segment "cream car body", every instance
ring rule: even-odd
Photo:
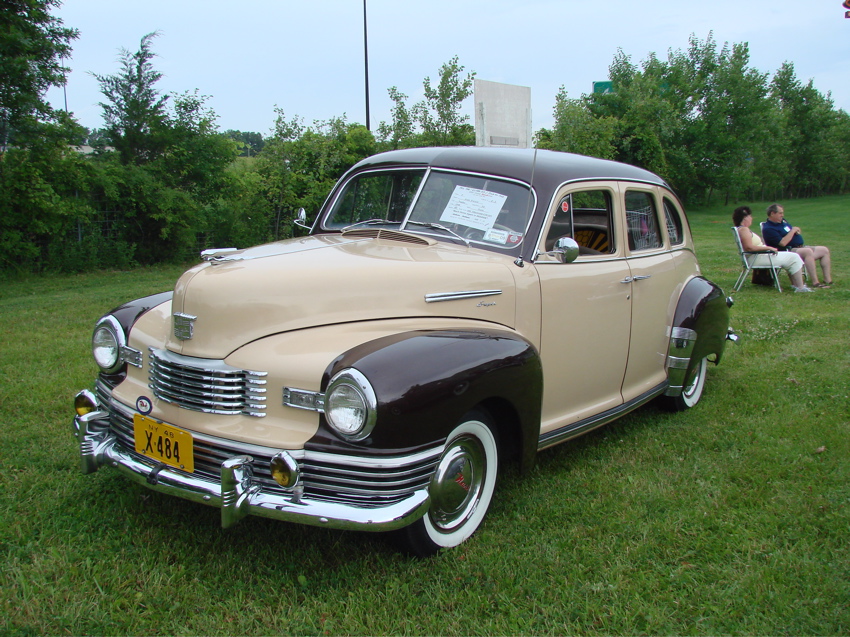
[[[659,177],[629,166],[559,153],[484,149],[419,149],[387,153],[361,162],[339,181],[306,237],[240,250],[210,251],[177,281],[173,292],[124,304],[99,321],[93,340],[101,371],[94,390],[79,393],[74,424],[84,473],[108,464],[155,490],[220,507],[225,527],[250,514],[331,527],[398,531],[407,548],[421,556],[462,542],[479,526],[492,498],[499,464],[513,456],[528,468],[538,450],[591,430],[659,396],[678,409],[694,406],[702,394],[708,359],[719,362],[728,333],[728,302],[717,287],[701,277],[685,215],[677,198]]]

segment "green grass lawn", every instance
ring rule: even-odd
[[[228,531],[220,528],[219,510],[151,492],[105,469],[83,477],[71,428],[73,394],[94,382],[89,340],[95,319],[122,301],[171,288],[181,268],[161,268],[0,282],[0,635],[321,634],[438,634],[453,635],[562,634],[837,635],[850,633],[850,444],[848,364],[850,360],[850,196],[784,202],[788,219],[802,227],[807,242],[827,244],[833,252],[835,287],[799,295],[746,284],[735,296],[731,322],[742,338],[737,346],[730,345],[720,366],[711,368],[705,396],[698,407],[683,414],[669,414],[651,405],[587,436],[541,453],[535,470],[521,478],[513,468],[504,471],[491,512],[480,531],[464,545],[425,562],[399,555],[383,536],[318,529],[250,517]],[[731,237],[731,205],[692,210],[689,216],[704,274],[729,291],[740,269]],[[767,204],[752,204],[758,222]]]

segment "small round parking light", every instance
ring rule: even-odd
[[[82,390],[75,396],[74,403],[75,412],[79,416],[83,416],[98,409],[97,401],[94,395],[88,390]]]
[[[272,458],[270,464],[270,471],[273,478],[281,487],[288,488],[294,488],[300,479],[300,471],[297,462],[293,459],[291,455],[284,451],[281,451]]]

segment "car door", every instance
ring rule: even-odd
[[[629,277],[630,271],[625,255],[621,230],[616,222],[618,199],[616,183],[592,182],[562,188],[556,196],[541,238],[539,252],[546,253],[560,236],[571,236],[580,244],[580,256],[572,263],[561,263],[543,254],[535,262],[541,289],[541,338],[540,347],[544,378],[541,434],[563,428],[622,404],[621,388],[629,351],[631,305]]]
[[[631,336],[628,350],[628,360],[622,387],[623,399],[628,402],[654,389],[666,381],[666,361],[670,336],[669,329],[674,304],[682,284],[682,272],[678,271],[670,250],[666,220],[663,224],[656,188],[623,183],[622,188],[625,213],[627,262],[629,269],[632,302],[631,321]]]

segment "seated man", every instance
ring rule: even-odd
[[[767,220],[762,226],[762,234],[765,243],[780,250],[789,250],[795,252],[803,259],[812,287],[828,287],[832,285],[831,268],[831,258],[829,249],[823,246],[806,246],[799,227],[791,226],[784,218],[784,208],[776,203],[767,208]],[[823,283],[818,281],[815,261],[820,261],[823,275]]]

